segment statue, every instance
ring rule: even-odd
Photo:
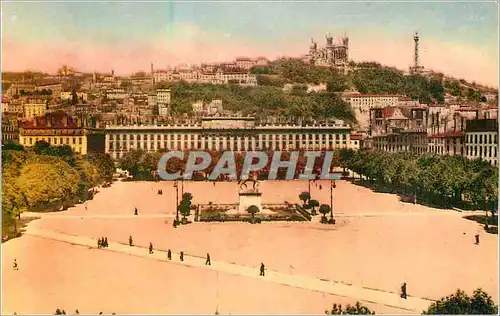
[[[240,191],[242,191],[248,187],[247,184],[247,182],[251,182],[253,183],[252,188],[255,192],[258,192],[258,182],[254,174],[251,174],[251,175],[248,179],[244,180],[240,180],[239,179],[238,184],[240,187]]]

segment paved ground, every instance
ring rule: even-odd
[[[379,313],[420,313],[428,304],[428,299],[437,299],[460,288],[469,292],[480,286],[496,298],[498,294],[497,235],[484,234],[477,223],[463,219],[461,213],[431,209],[418,205],[400,203],[394,195],[374,193],[365,188],[338,180],[334,195],[337,225],[333,226],[316,223],[268,223],[257,225],[241,223],[197,223],[174,229],[172,223],[175,206],[175,190],[170,183],[115,183],[112,187],[101,190],[93,200],[67,211],[42,215],[42,219],[30,223],[26,235],[2,245],[2,263],[3,282],[2,313],[53,313],[58,306],[72,312],[77,308],[83,313],[113,312],[124,313],[213,313],[218,306],[220,313],[322,313],[334,303],[351,304],[360,299]],[[185,183],[184,191],[193,193],[195,203],[236,203],[238,187],[233,183]],[[264,203],[299,203],[298,194],[308,188],[307,181],[269,181],[261,183]],[[330,193],[327,181],[311,185],[312,196],[322,203],[329,203]],[[161,251],[170,248],[177,254],[181,249],[188,255],[182,265],[175,254],[173,262],[166,262],[166,254]],[[410,300],[403,300],[396,294],[403,280],[407,282]],[[96,238],[106,236],[110,242],[110,248],[96,250]],[[261,261],[270,269],[265,278],[258,278],[258,268]],[[207,251],[211,253],[213,265],[207,268],[203,261]],[[158,250],[151,257],[145,248],[151,241]],[[20,271],[12,271],[12,258],[18,258]],[[472,244],[476,232],[481,234],[481,245]],[[131,234],[137,247],[126,245]],[[139,207],[139,216],[133,216],[134,207]],[[163,188],[163,196],[155,194],[158,188]]]

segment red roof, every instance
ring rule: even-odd
[[[237,56],[236,61],[251,61],[251,59],[247,57],[238,57]]]
[[[433,135],[429,135],[428,138],[446,138],[459,137],[463,135],[463,131],[449,131],[447,132],[441,133]]]
[[[362,134],[350,134],[350,139],[353,140],[362,140],[362,136],[363,138]]]
[[[48,113],[44,116],[36,117],[31,120],[27,121],[21,123],[21,127],[25,129],[43,129],[47,128],[64,129],[66,128],[71,129],[78,128],[76,123],[71,116],[67,115],[64,111],[55,111],[57,112]],[[47,123],[50,119],[51,124],[49,127]],[[66,127],[64,122],[65,118],[67,121]]]

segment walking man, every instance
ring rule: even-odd
[[[99,238],[97,244],[98,244],[98,248],[101,248],[102,244],[101,238]]]
[[[138,215],[138,210],[139,209],[135,208],[134,215]]]
[[[168,249],[167,256],[168,260],[171,260],[172,258],[172,254],[170,249]]]
[[[129,236],[129,246],[133,246],[133,241],[132,236]]]
[[[104,247],[108,247],[108,241],[106,236],[104,239]]]
[[[406,299],[407,299],[407,285],[405,281],[401,287],[401,298]]]
[[[180,261],[182,262],[184,259],[184,254],[182,250],[180,253]]]
[[[151,242],[150,241],[149,250],[149,254],[153,254],[153,246]]]
[[[16,270],[20,269],[18,267],[17,261],[15,258],[13,264],[13,269]]]
[[[475,237],[475,244],[478,245],[479,245],[479,234],[476,234]]]
[[[211,262],[210,255],[211,254],[207,253],[206,261],[205,265],[211,265]]]
[[[262,263],[261,262],[260,269],[260,276],[265,276],[265,265]]]

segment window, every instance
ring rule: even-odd
[[[69,145],[69,138],[66,138],[66,144]]]
[[[80,137],[79,140],[79,144],[82,145],[82,137]]]
[[[73,137],[72,140],[73,145],[77,144],[76,143],[76,138]]]

